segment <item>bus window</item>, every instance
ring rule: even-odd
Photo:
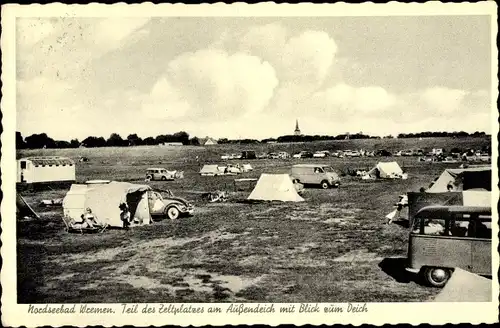
[[[432,219],[420,218],[414,222],[413,232],[426,235],[448,235],[448,229],[445,230],[446,224],[445,220],[437,219]]]

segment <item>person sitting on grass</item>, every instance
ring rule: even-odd
[[[95,217],[90,208],[86,208],[86,213],[82,215],[82,218],[85,225],[90,228],[94,228],[95,226],[99,226],[99,223],[97,222]]]

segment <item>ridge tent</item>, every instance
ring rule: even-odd
[[[32,218],[40,219],[40,217],[25,200],[20,194],[16,193],[16,217],[19,218],[31,217]]]
[[[201,169],[199,173],[203,176],[213,176],[218,175],[222,173],[219,169],[218,165],[204,165],[202,169]]]
[[[492,281],[488,279],[461,269],[456,267],[453,273],[443,289],[434,299],[434,302],[491,302],[492,298]]]
[[[376,166],[366,173],[369,177],[370,176],[378,178],[394,178],[403,177],[403,172],[400,166],[399,166],[397,162],[379,162]]]
[[[426,192],[434,193],[439,192],[444,192],[448,191],[448,184],[453,187],[452,191],[457,191],[473,189],[482,189],[486,191],[491,191],[491,185],[492,181],[491,172],[491,167],[473,167],[475,168],[455,169],[446,169]]]
[[[293,183],[289,175],[287,174],[267,174],[263,173],[260,177],[255,187],[247,199],[250,200],[257,200],[270,201],[274,200],[279,201],[283,201],[300,202],[304,200],[297,192]]]
[[[119,205],[122,203],[127,203],[133,222],[132,226],[149,224],[152,222],[148,200],[148,191],[152,190],[150,186],[133,184],[125,182],[111,182],[108,184],[85,185],[73,184],[63,200],[63,206],[64,216],[74,219],[78,218],[84,213],[86,208],[90,208],[98,221],[105,223],[112,227],[123,227],[123,222],[121,221]]]

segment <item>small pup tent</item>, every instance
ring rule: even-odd
[[[123,227],[123,222],[121,221],[119,205],[122,203],[127,203],[133,222],[131,226],[136,225],[143,225],[152,223],[148,200],[148,191],[152,190],[150,186],[133,184],[125,182],[111,182],[107,184],[91,184],[87,185],[73,184],[63,200],[63,206],[64,216],[74,219],[78,218],[85,212],[86,208],[90,208],[98,221],[107,224],[112,227]]]
[[[475,168],[455,169],[446,169],[426,192],[432,193],[441,192],[445,192],[449,190],[456,191],[475,189],[481,189],[485,191],[491,191],[492,178],[491,171],[491,167],[473,167]]]
[[[456,267],[453,273],[443,289],[434,299],[434,302],[491,302],[492,298],[492,281],[488,279],[461,269]]]
[[[273,201],[273,200],[280,201],[300,202],[304,200],[297,192],[293,183],[289,175],[287,174],[261,174],[261,175],[255,187],[247,199],[250,200]]]
[[[222,173],[219,169],[218,165],[204,165],[202,169],[201,169],[199,173],[203,176],[213,176],[218,175]]]
[[[19,218],[27,218],[25,217],[40,219],[39,215],[35,212],[32,208],[25,200],[20,194],[16,193],[16,217]]]
[[[30,184],[32,183],[55,182],[64,182],[75,181],[76,173],[74,161],[69,158],[56,156],[41,156],[37,157],[28,157],[17,160],[17,183],[26,183]]]
[[[369,171],[367,172],[367,176],[378,178],[404,178],[404,176],[403,172],[401,168],[398,164],[397,162],[379,162],[376,166]]]
[[[253,167],[249,164],[243,164],[243,167],[242,165],[243,172],[248,172],[253,170]]]

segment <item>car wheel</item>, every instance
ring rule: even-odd
[[[326,181],[322,181],[321,184],[321,188],[324,189],[328,189],[329,187],[329,183]]]
[[[423,273],[425,281],[425,282],[434,287],[442,288],[447,282],[451,276],[451,270],[444,268],[432,267],[428,267],[423,270]]]
[[[152,180],[152,176],[147,176],[146,179],[146,181],[151,181]]]
[[[167,216],[170,220],[174,220],[178,219],[178,218],[180,214],[179,210],[174,206],[173,206],[167,209]]]
[[[162,181],[166,181],[168,179],[164,176],[162,176],[161,179]]]

